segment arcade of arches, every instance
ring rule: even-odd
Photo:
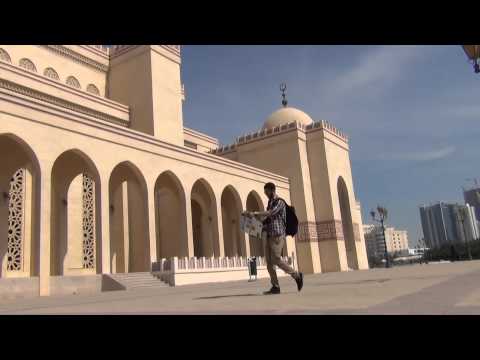
[[[90,273],[95,273],[95,269],[100,269],[100,245],[96,240],[99,236],[99,214],[97,210],[99,203],[100,186],[99,175],[93,163],[81,152],[72,150],[64,153],[55,161],[52,171],[51,178],[52,199],[51,204],[52,213],[51,220],[52,237],[50,258],[52,275],[72,275]]]
[[[247,211],[252,211],[250,212],[259,211],[264,211],[265,209],[261,200],[256,192],[251,192],[248,196],[246,206]],[[263,241],[265,239],[257,239],[249,236],[250,252],[253,256],[264,256],[265,252],[264,249],[265,245]]]
[[[218,234],[218,227],[216,209],[216,200],[213,191],[208,183],[204,180],[200,178],[193,186],[191,194],[192,222],[193,233],[194,253],[194,257],[205,257],[220,256],[220,246]]]
[[[143,272],[150,270],[149,257],[149,242],[147,196],[146,185],[139,170],[132,163],[121,163],[115,167],[111,175],[109,184],[110,210],[110,243],[111,269],[112,273]]]
[[[39,276],[39,239],[38,235],[39,193],[38,189],[40,169],[33,153],[23,141],[15,137],[4,135],[0,137],[0,154],[10,154],[10,156],[2,157],[2,165],[0,173],[0,187],[1,191],[0,210],[0,277],[6,277],[17,276],[21,277],[30,276]]]
[[[102,221],[109,221],[109,256],[111,273],[143,272],[151,270],[150,253],[148,195],[147,185],[141,172],[132,162],[122,162],[114,167],[107,183],[101,183],[99,173],[93,161],[81,151],[70,150],[63,153],[54,161],[50,175],[51,197],[51,209],[50,276],[102,274]],[[191,223],[193,239],[193,257],[229,257],[262,256],[264,252],[261,240],[247,237],[239,229],[240,214],[244,210],[264,210],[264,205],[260,196],[256,191],[250,191],[244,205],[234,185],[225,186],[220,197],[216,196],[210,184],[203,178],[197,180],[191,188],[190,196],[186,197],[184,186],[173,172],[165,171],[159,175],[154,185],[156,259],[189,256],[187,213],[187,198],[191,209]],[[3,159],[0,174],[1,201],[0,212],[0,277],[26,277],[39,275],[40,252],[39,239],[39,183],[42,175],[35,154],[21,139],[8,135],[0,135],[0,152],[13,154]],[[101,191],[109,191],[108,219],[101,219]],[[221,225],[223,236],[219,236],[219,220]]]
[[[294,266],[306,273],[368,269],[360,204],[355,197],[350,162],[349,137],[324,120],[316,121],[303,111],[287,105],[286,101],[266,119],[261,129],[239,136],[231,145],[221,145],[219,139],[184,126],[183,108],[185,93],[181,75],[181,47],[177,45],[120,45],[109,48],[87,45],[0,45],[0,279],[0,296],[21,284],[28,291],[47,295],[66,288],[77,291],[90,281],[93,289],[110,274],[117,279],[137,277],[119,274],[151,271],[183,281],[217,281],[220,272],[226,281],[247,274],[245,256],[264,257],[264,243],[241,232],[239,226],[242,210],[263,211],[267,205],[263,187],[266,182],[274,182],[280,196],[295,207],[299,222],[297,237],[287,237],[284,255],[295,261]]]

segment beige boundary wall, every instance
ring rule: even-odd
[[[160,268],[153,273],[163,281],[173,286],[178,286],[205,283],[211,283],[246,280],[250,278],[249,273],[247,258],[237,257],[235,258],[183,258],[162,259],[160,262]],[[257,274],[256,278],[269,278],[264,257],[256,257],[257,269]],[[283,260],[295,268],[297,268],[293,257],[283,257]],[[288,276],[282,270],[277,269],[277,276],[281,277]]]

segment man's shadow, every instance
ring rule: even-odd
[[[215,299],[226,298],[243,297],[262,296],[269,296],[271,295],[266,295],[262,293],[257,293],[253,294],[249,293],[251,294],[246,294],[226,295],[220,295],[216,296],[204,297],[193,298],[192,300],[204,300]],[[286,292],[282,292],[282,294],[293,294],[297,292],[295,291],[290,291]]]
[[[215,299],[224,298],[241,297],[260,296],[262,296],[262,294],[238,294],[236,295],[221,295],[217,296],[203,297],[195,298],[192,300],[202,300]]]

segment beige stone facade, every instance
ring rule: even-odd
[[[296,238],[296,247],[299,258],[299,266],[302,271],[309,273],[344,271],[351,269],[364,269],[368,268],[360,208],[355,197],[349,157],[348,137],[326,121],[315,122],[305,113],[297,109],[285,106],[271,115],[265,122],[262,130],[239,137],[234,144],[212,151],[222,157],[277,173],[290,179],[290,196],[300,222],[299,233]]]
[[[210,269],[209,273],[222,272],[222,279],[228,279],[229,268],[236,279],[248,256],[263,256],[263,245],[239,231],[239,215],[244,210],[263,210],[267,204],[262,187],[267,182],[275,182],[279,195],[296,208],[301,224],[298,237],[288,239],[284,255],[299,268],[308,273],[368,268],[360,213],[353,189],[347,137],[324,121],[308,123],[309,116],[291,108],[281,108],[260,132],[240,137],[233,146],[219,149],[217,139],[184,127],[182,109],[185,93],[180,76],[181,50],[179,45],[123,45],[110,48],[94,45],[0,45],[0,151],[2,162],[0,177],[0,281],[10,278],[33,278],[41,295],[49,295],[62,278],[97,276],[103,274],[168,271],[181,263],[182,283],[193,283],[196,276],[188,277],[188,269]]]

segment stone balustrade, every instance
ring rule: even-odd
[[[180,272],[189,272],[214,270],[225,271],[225,270],[242,269],[248,270],[248,259],[245,257],[224,257],[220,258],[214,257],[199,257],[201,258],[194,257],[190,258],[186,257],[176,257],[168,259],[160,259],[153,267],[153,272],[166,273],[171,272],[175,273]],[[265,267],[268,266],[264,257],[256,257],[257,267]],[[295,263],[292,257],[287,256],[282,259],[291,265]]]
[[[109,47],[105,45],[86,45],[92,47],[108,55],[110,50],[110,47]]]
[[[261,138],[265,138],[287,132],[293,129],[297,129],[306,133],[320,129],[326,130],[348,143],[348,136],[326,121],[322,120],[306,126],[297,122],[293,122],[270,129],[262,129],[258,131],[241,136],[236,139],[235,143],[217,148],[211,151],[212,154],[223,154],[234,151],[238,145],[246,144],[257,140]]]
[[[117,54],[136,46],[137,45],[112,45],[110,48],[110,54],[113,55],[117,55]],[[161,45],[159,46],[165,47],[172,51],[178,55],[180,55],[181,47],[180,45]]]
[[[221,258],[211,257],[199,257],[201,258],[194,257],[190,258],[186,257],[175,257],[168,259],[161,259],[158,264],[158,271],[162,272],[175,271],[173,272],[184,271],[209,270],[214,269],[236,269],[243,268],[247,269],[247,257],[225,257]],[[266,260],[262,257],[256,257],[257,267],[266,266]],[[291,257],[285,257],[284,260],[291,264],[293,261]]]

